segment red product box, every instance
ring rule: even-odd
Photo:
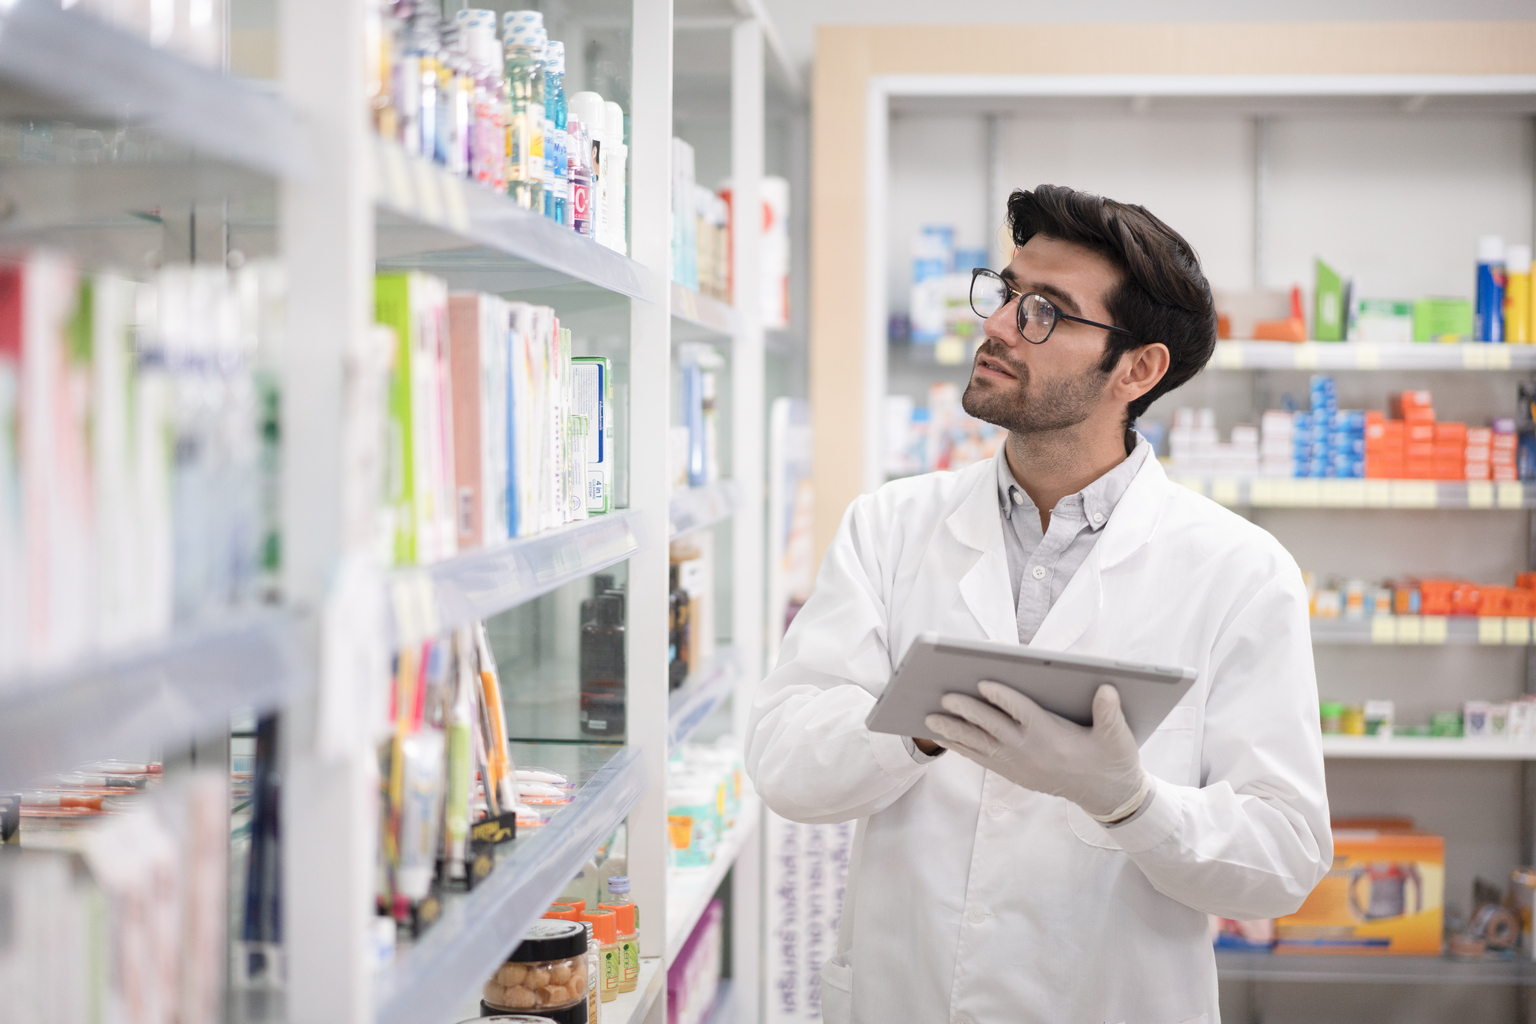
[[[1418,443],[1433,443],[1436,437],[1435,430],[1436,425],[1432,422],[1408,422],[1405,429],[1405,439],[1409,444]]]
[[[1453,596],[1458,585],[1455,581],[1441,580],[1422,580],[1419,584],[1421,598],[1420,615],[1451,615],[1454,609]]]

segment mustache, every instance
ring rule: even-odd
[[[1002,364],[1022,382],[1026,382],[1028,378],[1028,369],[1022,364],[1008,357],[1006,344],[989,337],[977,348],[976,357],[984,356]]]

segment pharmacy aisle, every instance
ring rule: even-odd
[[[702,171],[673,130],[671,0],[601,0],[527,10],[407,0],[221,9],[175,3],[174,33],[109,5],[20,0],[0,15],[0,156],[8,185],[0,284],[0,842],[0,905],[16,908],[0,930],[0,976],[21,1019],[86,1023],[104,1008],[133,1020],[443,1022],[512,1011],[559,1021],[757,1020],[762,806],[743,782],[733,720],[763,667],[763,352],[760,218],[729,215],[763,203],[764,24],[746,17],[713,39],[728,68],[726,132],[701,144]],[[283,61],[253,59],[255,36],[275,40]],[[266,82],[225,73],[232,48],[246,73]]]

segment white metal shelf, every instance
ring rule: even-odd
[[[629,558],[641,547],[636,534],[636,516],[623,509],[489,548],[473,550],[429,566],[394,570],[391,581],[426,581],[435,602],[438,629],[447,630],[488,618]]]
[[[1536,985],[1536,963],[1524,958],[1464,961],[1442,956],[1284,954],[1217,950],[1216,955],[1218,978],[1234,981],[1497,985]]]
[[[1418,480],[1271,478],[1267,477],[1197,476],[1170,472],[1170,479],[1231,508],[1268,508],[1514,510],[1536,508],[1536,486],[1525,482],[1466,482]]]
[[[743,847],[758,836],[762,815],[762,804],[753,791],[744,786],[737,822],[722,838],[711,865],[693,868],[669,868],[668,873],[666,926],[667,932],[665,963],[669,967],[682,949],[719,886],[731,869]]]
[[[81,762],[114,756],[143,757],[143,752],[228,730],[231,713],[245,707],[261,713],[281,706],[311,687],[312,679],[304,654],[305,619],[292,611],[262,610],[233,615],[217,624],[180,630],[161,640],[116,654],[95,656],[77,665],[0,680],[0,792],[8,792],[44,774],[66,770]]]
[[[737,507],[737,488],[733,480],[722,480],[696,487],[684,488],[674,490],[669,501],[670,538],[674,539],[690,532],[717,524],[733,516]]]
[[[640,973],[635,991],[620,994],[611,1002],[603,1005],[600,1010],[604,1024],[642,1024],[657,998],[666,989],[666,973],[660,957],[647,957],[640,960]]]
[[[1378,344],[1351,342],[1290,342],[1233,340],[1218,342],[1208,368],[1218,370],[1374,371],[1379,370],[1470,371],[1522,371],[1536,369],[1536,345],[1518,345],[1471,343],[1448,344],[1428,343]]]
[[[668,732],[668,753],[675,750],[733,694],[740,683],[742,674],[735,650],[731,647],[722,645],[718,647],[714,658],[691,676],[681,687],[669,695]]]
[[[1315,645],[1432,645],[1529,646],[1533,641],[1532,619],[1520,618],[1461,616],[1395,616],[1387,615],[1358,619],[1311,619],[1312,640]]]
[[[62,10],[57,0],[17,0],[0,8],[0,115],[11,120],[83,120],[146,129],[163,138],[183,143],[206,155],[278,177],[303,176],[310,164],[299,115],[274,93],[197,65],[81,12]]]
[[[637,262],[542,216],[479,184],[456,177],[430,161],[406,153],[399,144],[376,137],[371,142],[376,205],[403,218],[382,218],[376,227],[377,258],[382,268],[423,270],[445,278],[453,287],[504,293],[577,281],[647,302],[656,302],[662,295],[654,275]]]
[[[434,1019],[446,1007],[457,1006],[483,984],[584,863],[621,822],[648,786],[639,748],[625,747],[612,757],[546,825],[514,840],[489,877],[465,895],[446,900],[442,915],[417,944],[398,955],[393,965],[379,974],[375,990],[378,1024],[407,1024]]]
[[[1518,761],[1536,760],[1536,743],[1509,739],[1476,739],[1441,737],[1394,737],[1390,738],[1350,736],[1328,734],[1322,737],[1324,757],[1359,759]]]
[[[670,282],[672,317],[700,333],[729,340],[735,336],[738,330],[738,318],[734,307],[715,298],[701,294],[675,282]]]

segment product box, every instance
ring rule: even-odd
[[[1466,342],[1471,340],[1473,325],[1472,302],[1461,298],[1422,298],[1415,301],[1413,307],[1413,333],[1415,342]]]
[[[1334,857],[1331,868],[1296,913],[1276,920],[1277,954],[1439,954],[1442,942],[1445,874],[1443,837],[1413,830],[1409,822],[1399,819],[1375,820],[1354,819],[1333,821]]]
[[[584,490],[588,514],[599,514],[611,511],[613,504],[613,474],[616,461],[613,446],[611,399],[612,387],[610,361],[605,357],[581,356],[572,358],[572,372],[574,413],[584,419],[586,457]]]

